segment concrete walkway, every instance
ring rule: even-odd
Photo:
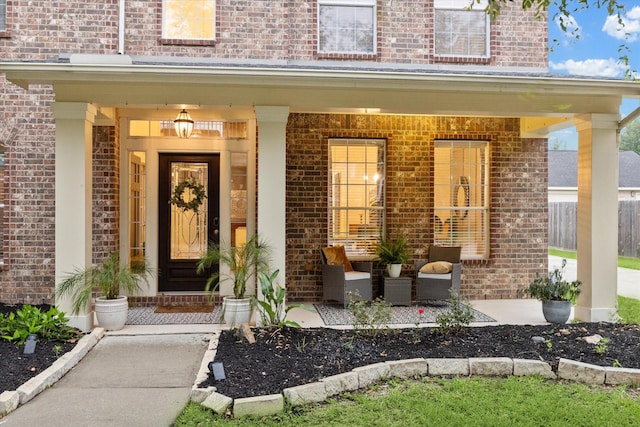
[[[633,298],[640,299],[640,270],[636,270],[623,268],[618,268],[618,285],[617,294],[623,296]],[[571,281],[576,279],[577,275],[577,260],[567,259],[564,278]],[[562,264],[562,258],[553,256],[549,256],[549,269],[560,268]]]
[[[22,427],[45,425],[53,427],[88,426],[94,427],[145,426],[155,427],[170,426],[189,400],[192,387],[210,339],[209,334],[170,334],[129,336],[107,335],[89,352],[81,362],[52,387],[0,420],[0,426]]]

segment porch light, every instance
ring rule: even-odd
[[[189,138],[193,130],[194,122],[191,118],[187,111],[183,108],[174,121],[174,124],[177,135],[181,138],[185,139]]]

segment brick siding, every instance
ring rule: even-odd
[[[519,120],[466,117],[435,117],[360,115],[323,115],[291,114],[287,129],[287,289],[289,299],[299,301],[318,301],[322,295],[319,249],[327,245],[328,210],[328,137],[387,138],[386,205],[388,235],[407,235],[412,261],[423,259],[433,238],[431,219],[433,215],[433,140],[438,139],[473,139],[490,141],[492,162],[491,173],[490,259],[482,262],[465,262],[463,268],[462,293],[472,299],[515,298],[517,288],[525,286],[535,274],[546,267],[547,243],[545,229],[547,225],[547,140],[523,140],[519,138]],[[413,276],[416,272],[405,266],[404,274]],[[379,280],[374,280],[374,295],[377,290]]]
[[[287,60],[315,61],[324,59],[317,55],[317,0],[296,1],[276,0],[217,0],[216,39],[213,43],[162,40],[162,0],[126,1],[124,53],[128,55],[240,59]],[[491,58],[478,60],[460,58],[434,59],[433,27],[434,15],[433,0],[378,0],[377,31],[377,51],[375,55],[332,55],[325,60],[363,60],[394,64],[470,63],[517,67],[546,67],[548,63],[546,13],[538,21],[532,12],[523,10],[518,4],[503,5],[501,16],[491,23]],[[9,13],[14,18],[8,22],[11,27],[7,37],[0,36],[0,54],[4,60],[57,59],[59,54],[81,53],[86,54],[118,54],[118,0],[88,0],[60,7],[60,3],[41,0],[30,2],[10,2]]]

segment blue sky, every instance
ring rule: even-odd
[[[568,29],[566,33],[561,30],[558,20],[553,20],[558,9],[551,7],[549,11],[549,71],[556,73],[595,76],[613,78],[624,76],[625,66],[619,62],[619,57],[625,54],[629,57],[631,70],[640,70],[640,5],[635,6],[636,1],[626,1],[626,11],[622,16],[624,27],[619,26],[617,16],[609,17],[605,8],[593,7],[573,13],[571,19],[564,22]],[[558,144],[561,149],[577,149],[577,135],[573,129],[554,133],[550,138],[550,145]],[[640,105],[637,100],[626,100],[621,107],[621,113],[623,117]],[[631,50],[618,52],[623,43]]]

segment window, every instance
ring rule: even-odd
[[[7,0],[0,0],[0,32],[5,32],[7,29]]]
[[[376,24],[375,20],[376,12],[375,0],[318,0],[318,50],[322,53],[363,54],[374,54],[376,47]]]
[[[343,244],[348,255],[370,255],[374,253],[374,247],[383,230],[384,220],[385,140],[377,139],[329,139],[329,216],[328,220],[329,226],[328,241],[329,245]]]
[[[146,152],[129,152],[129,254],[130,266],[134,268],[144,263],[145,258],[146,236]]]
[[[163,39],[200,40],[215,40],[215,0],[163,0]]]
[[[489,147],[486,141],[435,141],[434,157],[434,244],[462,246],[462,255],[464,259],[486,259],[489,255]]]
[[[484,9],[487,5],[485,0],[469,9],[470,0],[435,0],[435,56],[480,57],[485,58],[489,57],[489,18]]]

